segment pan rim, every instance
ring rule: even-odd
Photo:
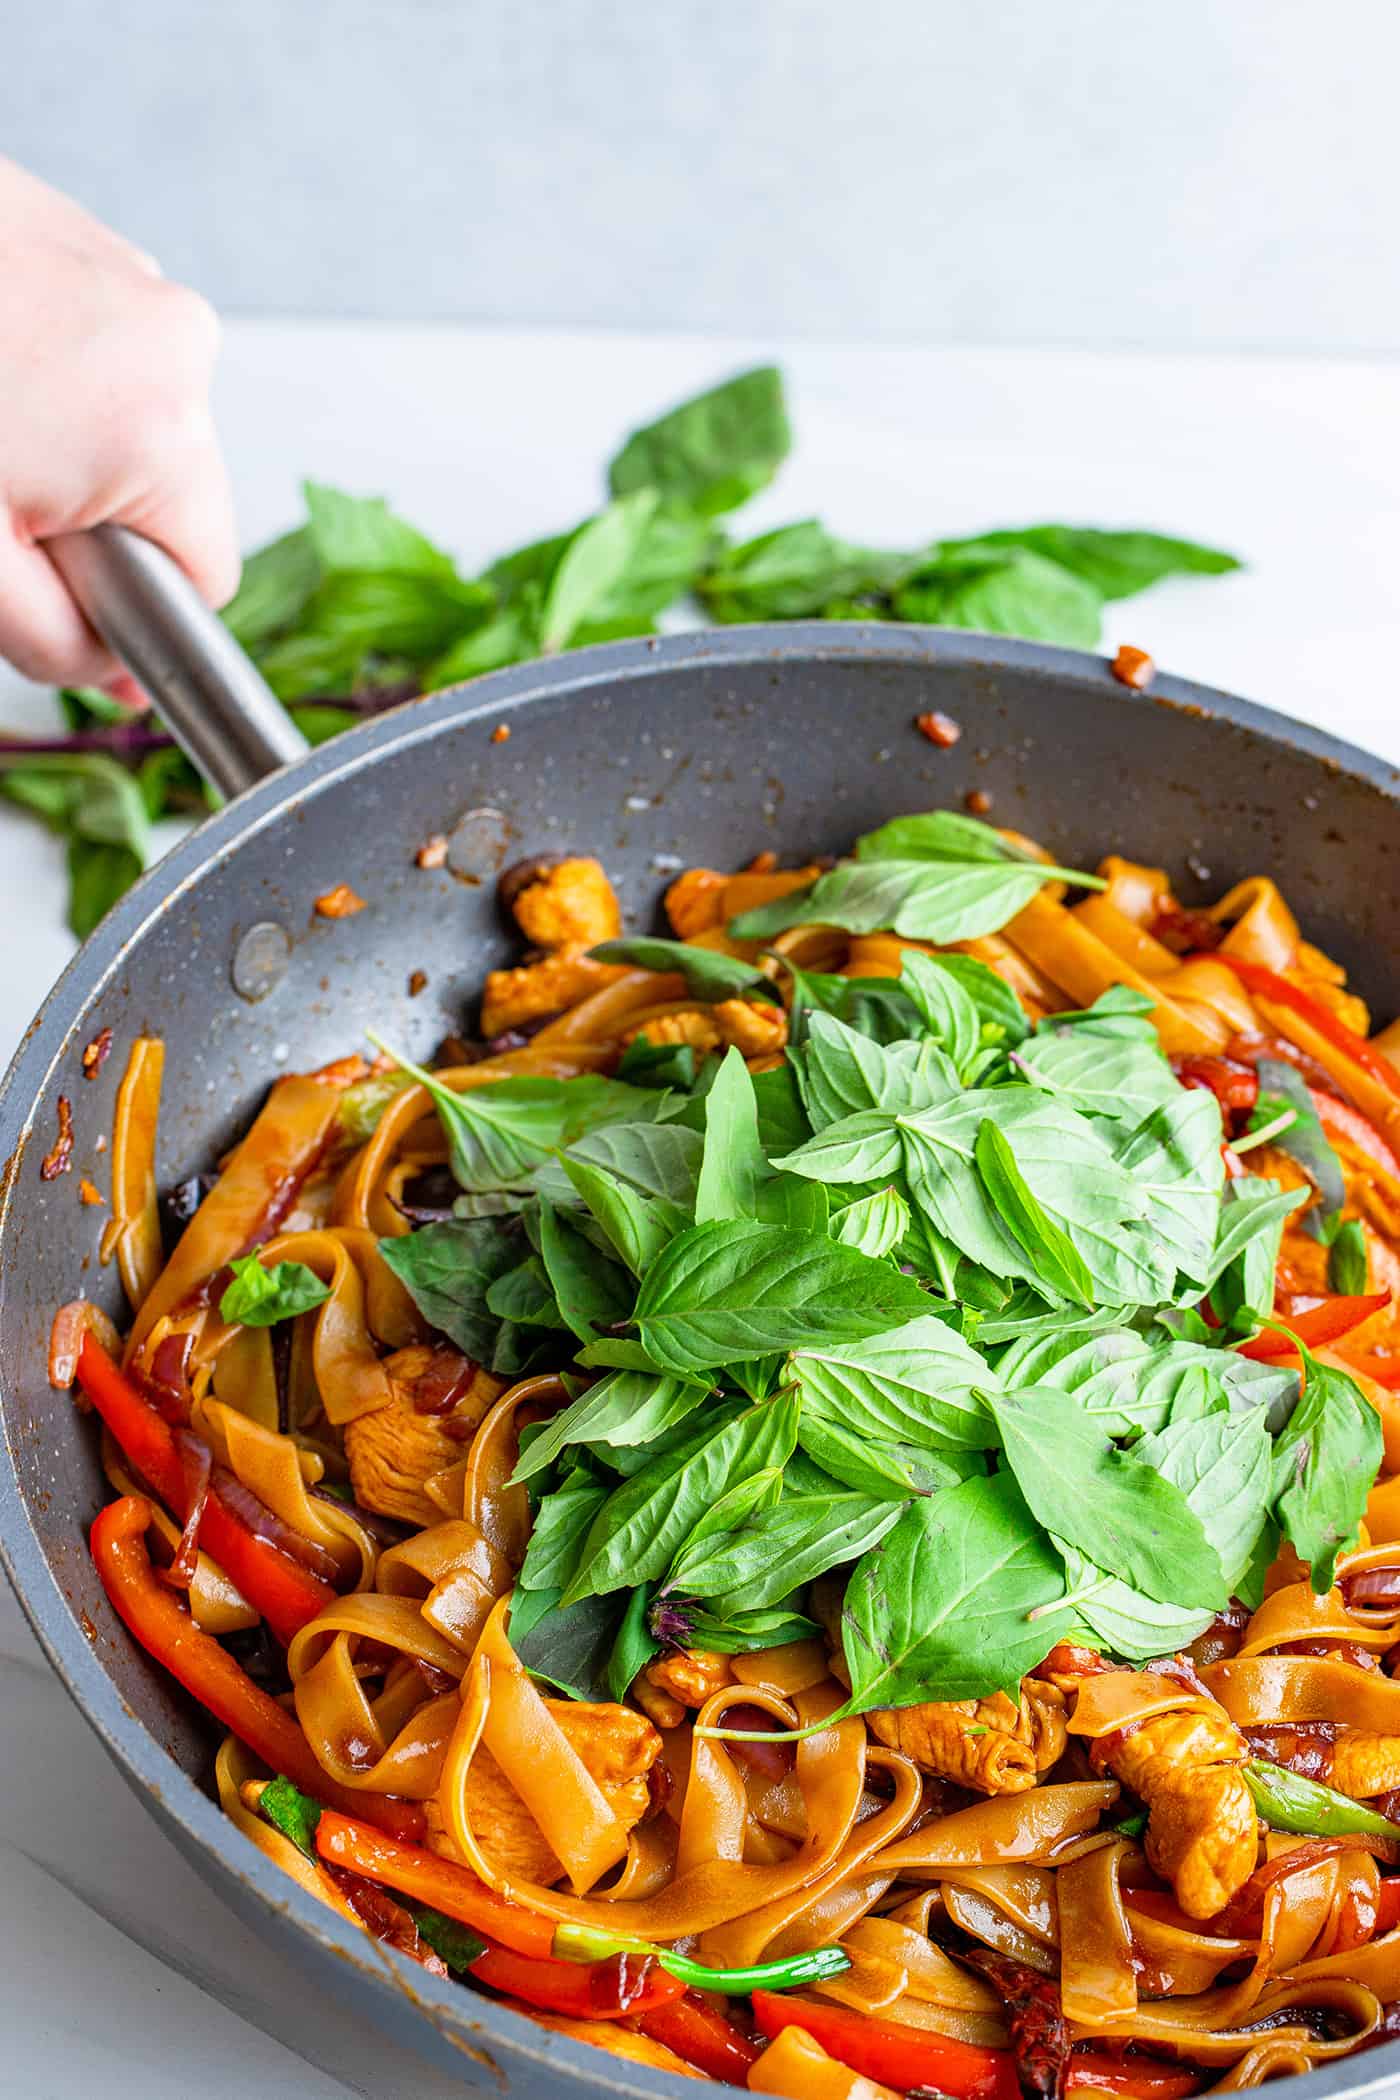
[[[429,741],[446,723],[500,717],[542,701],[666,674],[679,667],[810,663],[955,664],[968,669],[1036,674],[1049,683],[1108,690],[1125,708],[1167,707],[1218,718],[1352,775],[1400,806],[1400,766],[1266,706],[1165,674],[1142,692],[1114,680],[1108,659],[1086,652],[960,630],[867,623],[798,622],[702,630],[602,646],[517,666],[421,698],[356,727],[252,788],[206,819],[139,880],[70,960],[22,1039],[0,1088],[0,1159],[9,1160],[26,1141],[53,1068],[85,1009],[168,902],[287,814],[305,796],[325,793],[384,756]],[[530,2062],[583,2095],[613,2092],[646,2100],[681,2099],[693,2083],[610,2056],[603,2068],[595,2048],[550,2032],[503,2005],[426,1976],[420,1968],[379,1948],[294,1886],[250,1844],[229,1848],[230,1826],[215,1804],[127,1707],[92,1646],[84,1638],[28,1518],[6,1423],[0,1442],[0,1558],[26,1617],[66,1689],[125,1776],[164,1820],[178,1825],[216,1886],[229,1876],[268,1913],[282,1915],[380,1989],[388,1979],[416,2003],[442,2038]],[[1294,2082],[1298,2100],[1368,2094],[1390,2085],[1400,2071],[1400,2042],[1376,2051],[1374,2075],[1356,2081],[1345,2057]],[[15,1177],[10,1175],[0,1201],[0,1240],[9,1222]]]

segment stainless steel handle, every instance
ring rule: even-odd
[[[105,524],[49,539],[43,545],[90,624],[148,691],[170,733],[204,778],[226,797],[234,796],[308,751],[309,745],[230,633],[207,607],[186,575],[160,547],[126,528]]]

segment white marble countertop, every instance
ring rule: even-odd
[[[781,355],[791,382],[797,448],[779,483],[745,513],[746,531],[815,513],[850,537],[888,545],[1042,519],[1151,526],[1223,544],[1247,560],[1248,572],[1215,582],[1172,585],[1110,610],[1108,642],[1135,641],[1169,670],[1240,692],[1400,760],[1396,673],[1400,625],[1400,365],[1288,359],[806,348]],[[288,2100],[445,2095],[458,2087],[385,2047],[354,2009],[306,1985],[217,1904],[120,1783],[43,1660],[10,1596],[0,1599],[0,2096],[55,2100],[97,2088],[150,2100],[244,2100],[251,2086]],[[598,501],[601,465],[625,428],[728,371],[774,353],[772,344],[263,323],[230,328],[219,405],[248,543],[291,522],[300,474],[383,495],[470,563],[575,520]],[[0,1052],[8,1053],[68,955],[61,848],[36,825],[0,804],[0,893],[8,907]],[[0,722],[35,729],[52,718],[49,699],[0,672]]]

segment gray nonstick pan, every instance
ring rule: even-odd
[[[723,630],[599,648],[506,671],[405,705],[306,755],[237,652],[152,550],[109,536],[61,555],[85,605],[231,800],[142,880],[87,941],[32,1024],[0,1094],[0,1550],[23,1605],[55,1668],[127,1781],[224,1902],[404,2043],[481,2087],[529,2100],[575,2095],[682,2096],[693,2084],[577,2045],[386,1953],[290,1885],[222,1816],[208,1793],[213,1744],[194,1708],[125,1636],[91,1570],[84,1535],[104,1493],[92,1424],[46,1382],[52,1310],[82,1293],[121,1319],[120,1283],[97,1259],[102,1213],[79,1204],[79,1175],[104,1183],[100,1138],[110,1131],[124,1044],[141,1031],[167,1042],[158,1172],[164,1187],[195,1173],[231,1142],[279,1070],[314,1067],[361,1046],[367,1024],[418,1056],[468,1022],[482,976],[511,950],[494,898],[495,872],[527,851],[573,847],[602,857],[634,926],[648,923],[665,880],[683,860],[732,867],[764,847],[795,858],[837,851],[888,816],[989,795],[995,819],[1029,831],[1072,867],[1115,849],[1168,867],[1188,902],[1256,871],[1282,870],[1314,940],[1345,963],[1382,1018],[1400,1009],[1400,775],[1386,763],[1250,704],[1165,677],[1143,694],[1116,683],[1099,657],[998,638],[890,625],[795,625]],[[1397,2043],[1294,2082],[1295,2100],[1378,2091],[1400,2076]],[[60,1095],[73,1105],[74,1171],[44,1182],[39,1163],[57,1135]],[[313,900],[345,881],[369,906],[348,919],[318,918]],[[957,746],[938,750],[912,726],[931,707],[962,725]],[[117,1048],[93,1081],[82,1076],[82,1048],[109,1026]],[[419,869],[416,849],[437,832],[452,841],[447,867]]]

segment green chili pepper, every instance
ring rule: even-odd
[[[1400,1840],[1400,1825],[1331,1788],[1256,1758],[1245,1765],[1245,1776],[1260,1817],[1275,1829],[1303,1835],[1334,1836],[1365,1835]]]
[[[780,1990],[815,1983],[843,1973],[851,1966],[850,1957],[838,1946],[822,1947],[775,1961],[737,1969],[714,1969],[692,1959],[629,1936],[617,1935],[566,1922],[556,1929],[552,1951],[557,1958],[591,1963],[621,1952],[652,1955],[661,1967],[691,1987],[740,1996],[756,1990]]]
[[[1149,1812],[1145,1809],[1140,1809],[1125,1816],[1111,1826],[1118,1833],[1126,1837],[1135,1838],[1143,1834],[1147,1826]]]

